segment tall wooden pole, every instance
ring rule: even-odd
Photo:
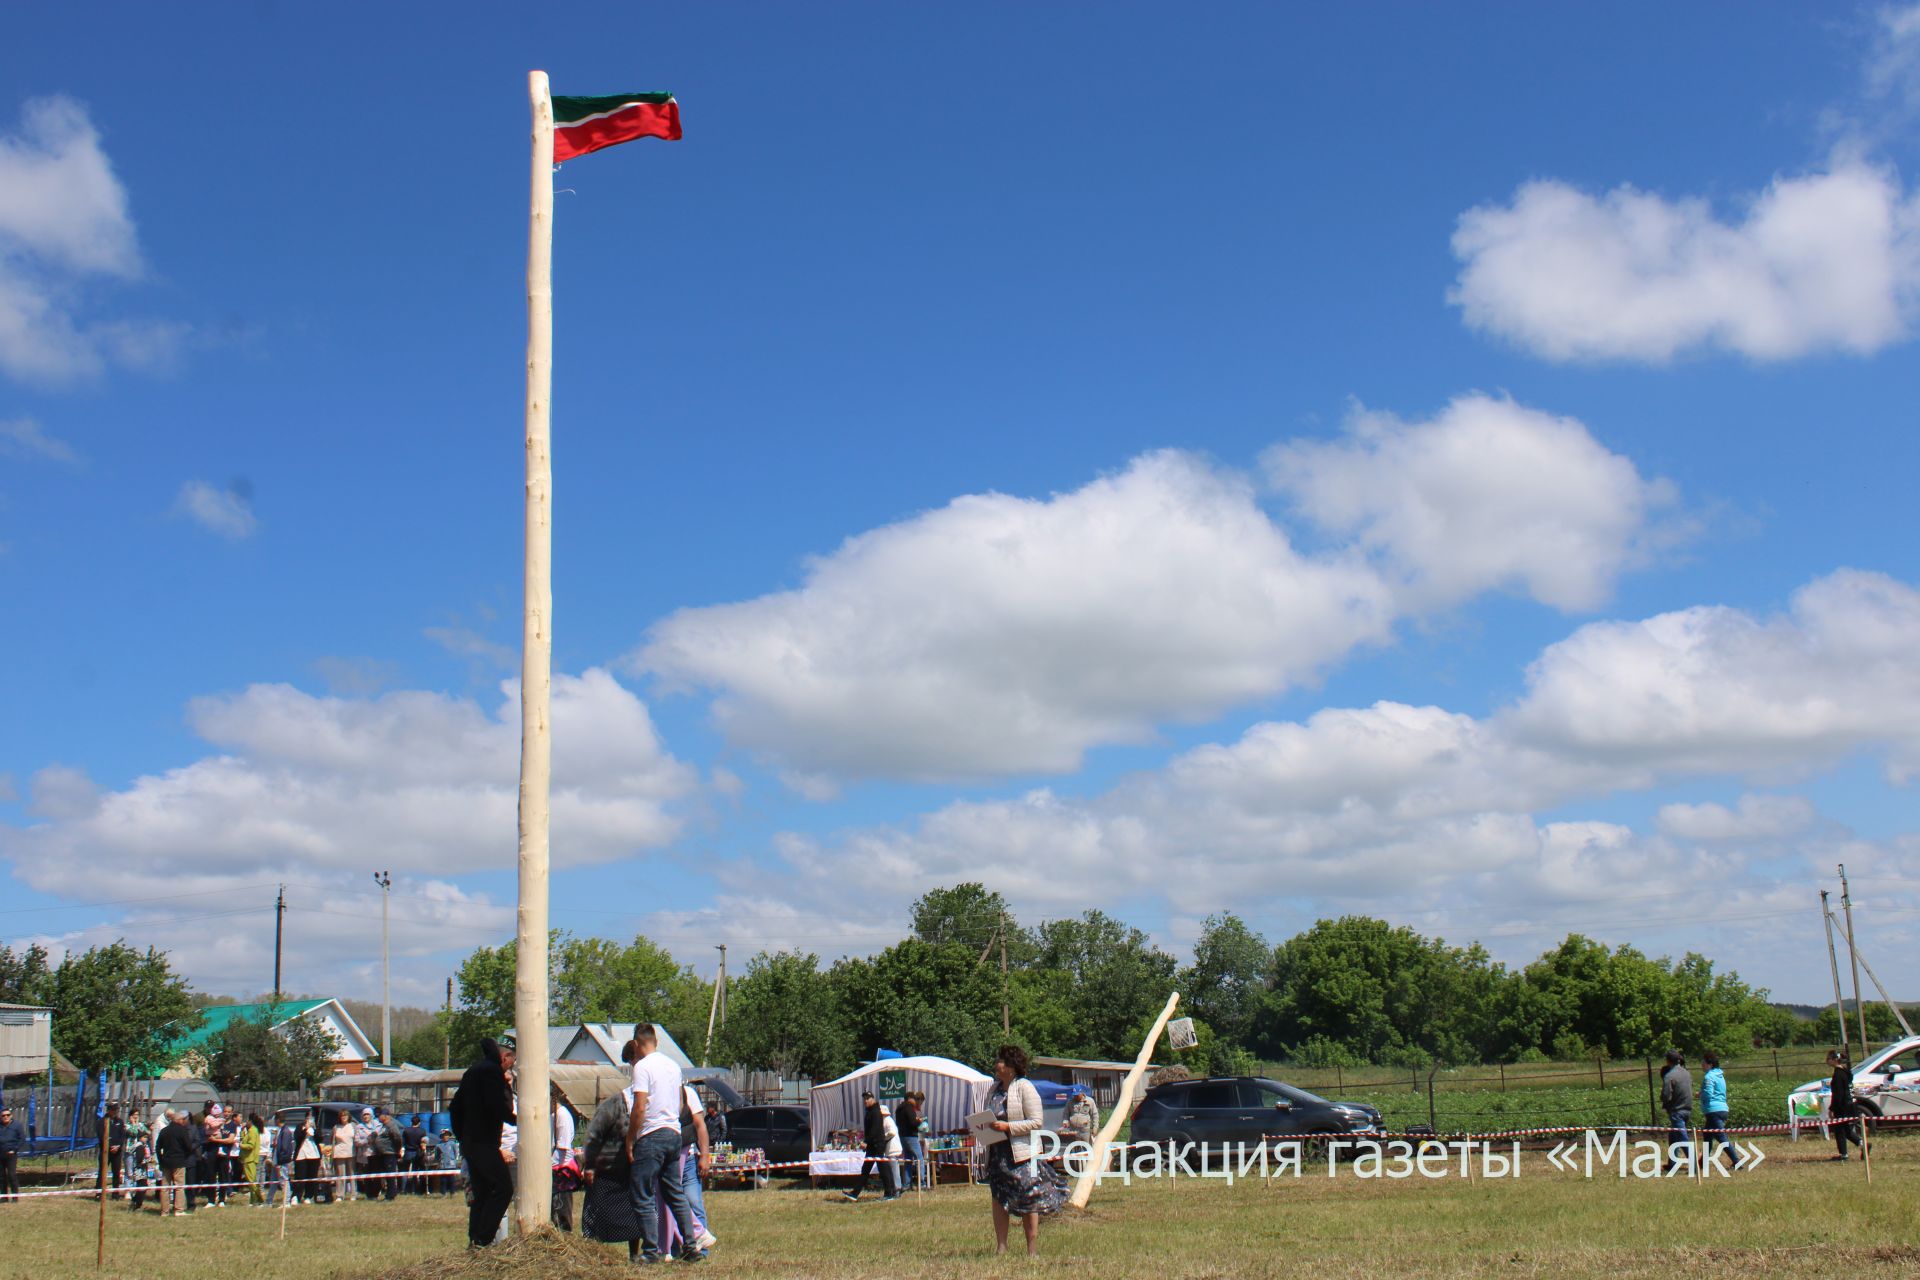
[[[1842,903],[1846,940],[1849,950],[1852,981],[1861,1045],[1861,1052],[1863,1056],[1868,1052],[1869,1044],[1864,1016],[1864,1004],[1862,1000],[1857,953],[1855,949],[1850,897],[1844,864],[1838,864],[1838,873],[1842,890]]]
[[[1837,956],[1833,936],[1833,917],[1829,907],[1829,892],[1822,889],[1820,893],[1835,999],[1835,1008],[1838,1021],[1842,1051],[1851,1059],[1849,1047],[1849,1033],[1845,1016],[1844,1001],[1837,964]]]
[[[540,70],[528,73],[532,124],[531,196],[527,283],[528,328],[525,421],[526,464],[524,606],[522,689],[523,734],[519,796],[518,895],[515,990],[517,1079],[515,1211],[523,1233],[548,1226],[551,1206],[551,1142],[548,1050],[550,711],[552,621],[550,405],[552,338],[551,264],[553,199],[553,115],[548,76]]]

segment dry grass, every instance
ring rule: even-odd
[[[1581,1280],[1755,1275],[1893,1277],[1920,1272],[1920,1138],[1883,1144],[1870,1189],[1859,1164],[1830,1165],[1820,1144],[1768,1142],[1769,1161],[1751,1174],[1705,1184],[1575,1177],[1549,1171],[1541,1154],[1530,1153],[1518,1181],[1362,1181],[1320,1172],[1262,1183],[1207,1181],[1103,1186],[1089,1211],[1044,1223],[1038,1271],[1077,1277],[1293,1277],[1333,1278],[1510,1276]],[[287,1241],[278,1241],[281,1213],[231,1207],[172,1222],[110,1209],[109,1266],[94,1272],[94,1203],[26,1203],[0,1206],[0,1276],[40,1280],[98,1274],[128,1280],[368,1280],[495,1280],[506,1277],[586,1280],[624,1270],[624,1247],[533,1242],[469,1257],[461,1247],[464,1207],[455,1199],[297,1208],[286,1215]],[[919,1199],[851,1205],[802,1184],[760,1192],[709,1192],[719,1244],[703,1273],[833,1280],[904,1276],[947,1280],[1029,1273],[1020,1262],[993,1259],[985,1191],[951,1187]]]

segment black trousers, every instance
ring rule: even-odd
[[[512,1176],[496,1144],[462,1142],[462,1152],[467,1162],[472,1196],[468,1228],[470,1244],[484,1247],[492,1244],[513,1195]]]
[[[854,1195],[864,1194],[870,1173],[877,1169],[880,1176],[881,1189],[884,1195],[891,1196],[896,1193],[895,1172],[895,1165],[885,1158],[884,1151],[876,1153],[872,1149],[868,1149],[859,1180],[854,1189]]]
[[[1856,1147],[1861,1146],[1861,1133],[1856,1127],[1856,1117],[1851,1114],[1844,1116],[1830,1116],[1829,1129],[1835,1138],[1838,1154],[1843,1157],[1847,1155],[1847,1147],[1850,1140]]]
[[[18,1153],[11,1151],[0,1153],[0,1198],[11,1199],[18,1196],[20,1192],[17,1170]]]
[[[371,1198],[383,1197],[391,1201],[398,1195],[398,1179],[393,1177],[377,1177],[370,1183],[371,1191],[366,1193]],[[396,1172],[396,1161],[393,1153],[381,1153],[376,1151],[369,1159],[368,1172],[375,1175],[389,1175]]]

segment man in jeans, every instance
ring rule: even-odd
[[[1693,1093],[1690,1076],[1684,1064],[1684,1058],[1678,1049],[1670,1049],[1666,1055],[1666,1066],[1662,1074],[1660,1102],[1668,1117],[1670,1164],[1666,1172],[1671,1173],[1692,1161],[1694,1154],[1691,1142],[1690,1123]],[[1686,1155],[1684,1163],[1681,1153],[1684,1148]]]
[[[706,1256],[692,1244],[697,1235],[680,1171],[680,1116],[683,1083],[679,1066],[657,1050],[657,1036],[651,1024],[638,1024],[633,1038],[639,1055],[634,1063],[630,1120],[625,1143],[631,1166],[631,1198],[642,1236],[642,1263],[662,1262],[659,1222],[654,1190],[657,1179],[660,1194],[681,1235],[683,1260],[696,1261]]]

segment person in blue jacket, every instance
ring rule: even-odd
[[[1726,1133],[1729,1111],[1726,1082],[1717,1054],[1710,1052],[1703,1055],[1703,1072],[1700,1097],[1707,1143],[1718,1141],[1725,1155],[1736,1156],[1733,1147]]]

